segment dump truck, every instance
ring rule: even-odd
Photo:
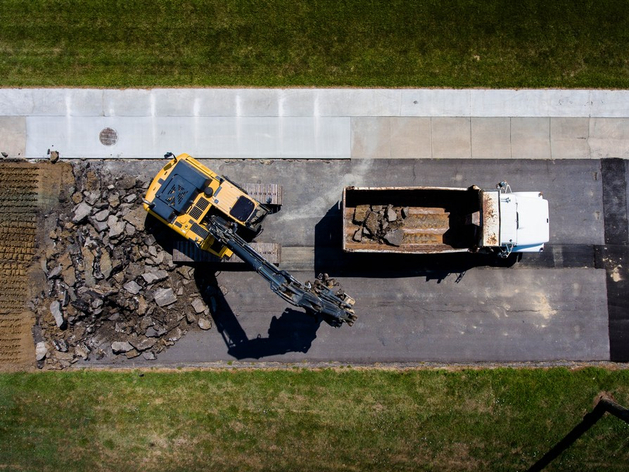
[[[494,189],[484,190],[476,186],[465,188],[433,187],[344,187],[342,199],[343,227],[343,251],[348,252],[403,253],[408,254],[436,254],[462,252],[481,253],[494,253],[502,257],[508,257],[510,253],[541,252],[549,238],[549,205],[541,192],[512,192],[509,183],[502,181]]]
[[[301,283],[285,270],[281,270],[262,256],[243,235],[250,239],[260,232],[262,222],[273,209],[250,196],[243,188],[212,171],[188,154],[184,154],[174,157],[170,152],[164,157],[173,157],[157,174],[152,181],[143,200],[143,207],[153,216],[200,249],[206,251],[223,260],[236,255],[269,282],[271,290],[290,304],[304,308],[307,312],[320,315],[333,326],[352,325],[357,318],[353,309],[354,299],[339,289],[335,290],[336,283],[324,274],[317,277],[314,283]]]

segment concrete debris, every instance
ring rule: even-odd
[[[157,357],[153,351],[147,351],[149,352],[144,352],[142,355],[145,360],[155,360]]]
[[[61,311],[61,305],[59,301],[53,301],[50,306],[50,311],[54,318],[57,326],[62,329],[65,328],[66,322],[63,315]]]
[[[353,241],[362,242],[367,239],[377,243],[386,244],[394,246],[401,246],[404,238],[404,231],[403,229],[404,221],[409,215],[409,207],[396,207],[392,205],[358,205],[354,212],[353,222],[359,226],[352,236]]]
[[[54,243],[41,245],[47,248],[40,265],[44,272],[43,283],[40,293],[33,297],[33,307],[36,314],[36,329],[41,332],[43,341],[36,346],[38,366],[45,369],[66,369],[78,363],[123,361],[140,356],[146,360],[155,360],[160,352],[175,344],[190,330],[211,329],[210,310],[200,294],[215,293],[218,289],[215,279],[206,280],[196,276],[193,267],[175,265],[167,247],[162,247],[159,241],[169,241],[170,231],[160,223],[151,222],[141,204],[148,183],[134,177],[115,178],[107,169],[106,164],[81,161],[72,164],[76,181],[67,192],[70,197],[61,201],[46,220],[46,226],[42,234]]]
[[[368,230],[368,234],[374,236],[378,234],[381,224],[380,219],[378,213],[372,211],[368,215],[364,223],[365,228]]]
[[[90,352],[91,352],[89,348],[83,344],[79,344],[75,346],[74,351],[75,356],[82,359],[83,360],[88,360]]]
[[[137,206],[126,214],[123,218],[126,222],[133,226],[136,230],[140,231],[144,231],[145,227],[146,212],[141,205],[137,205]]]
[[[120,236],[125,230],[126,222],[117,218],[117,217],[113,215],[109,215],[107,220],[107,224],[109,228],[109,238],[114,239]]]
[[[198,298],[194,300],[193,300],[191,304],[193,308],[197,314],[203,313],[204,311],[208,309],[207,305],[204,303],[202,299]]]
[[[101,255],[100,262],[100,271],[104,278],[109,278],[113,269],[113,267],[110,255],[108,251],[104,250]]]
[[[160,337],[166,334],[167,330],[161,326],[152,326],[147,329],[145,335],[147,337],[155,338],[156,337]]]
[[[57,278],[59,277],[63,270],[63,266],[60,264],[58,265],[48,273],[48,279],[52,279]]]
[[[101,195],[99,191],[88,191],[84,192],[84,198],[85,202],[92,206],[96,204],[96,203],[101,197]],[[91,182],[91,186],[99,185],[95,181]]]
[[[111,208],[116,208],[120,205],[120,201],[118,193],[114,192],[108,195],[107,199],[109,204]]]
[[[152,348],[156,343],[158,339],[152,338],[138,338],[134,340],[131,340],[130,343],[136,350],[142,352]]]
[[[138,183],[135,177],[131,176],[126,176],[122,178],[117,182],[117,187],[123,190],[127,191],[132,190],[138,185]]]
[[[109,227],[106,219],[102,221],[98,221],[96,220],[92,221],[92,225],[96,230],[98,233],[102,233],[107,230],[109,229]]]
[[[198,323],[199,328],[200,328],[203,330],[209,330],[212,326],[212,325],[211,321],[207,318],[199,318]]]
[[[125,341],[116,341],[111,344],[112,353],[116,354],[125,353],[132,350],[134,348],[133,347],[129,342]]]
[[[148,284],[152,284],[164,280],[168,277],[168,272],[162,269],[152,270],[141,275],[144,280]]]
[[[167,342],[173,343],[173,344],[180,339],[183,334],[182,330],[178,327],[175,327],[173,330],[168,333],[167,338]]]
[[[36,352],[36,359],[37,361],[41,361],[45,359],[48,353],[48,350],[44,341],[41,341],[36,344],[35,354]]]
[[[137,357],[141,355],[141,353],[135,349],[133,349],[131,350],[126,352],[125,355],[127,359],[132,359]]]
[[[162,307],[170,305],[176,302],[177,298],[174,293],[172,288],[161,288],[156,291],[154,295],[155,301],[158,306]]]
[[[354,223],[358,224],[362,224],[364,222],[368,215],[370,211],[370,206],[368,205],[357,205],[354,212]]]
[[[123,285],[123,288],[130,293],[135,295],[139,293],[142,289],[142,288],[139,284],[132,280],[127,283]]]
[[[384,241],[391,245],[396,246],[401,246],[403,240],[404,232],[400,229],[395,229],[387,232],[383,237]]]
[[[54,340],[53,341],[53,346],[54,344],[56,350],[60,352],[68,352],[68,343],[63,339],[56,339]]]
[[[109,211],[108,209],[104,209],[94,214],[93,219],[99,222],[103,222],[107,220],[109,216]]]
[[[74,211],[74,215],[72,219],[72,223],[77,224],[83,222],[91,213],[93,208],[86,202],[84,201],[77,205]]]

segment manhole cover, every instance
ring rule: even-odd
[[[99,137],[100,141],[103,145],[110,146],[116,144],[118,137],[116,130],[108,127],[101,131]]]

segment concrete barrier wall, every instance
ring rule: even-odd
[[[159,158],[167,151],[186,152],[201,158],[497,158],[574,158],[629,157],[629,91],[581,90],[323,89],[0,89],[0,150],[10,155],[31,158],[45,157],[49,150],[56,150],[65,158]]]

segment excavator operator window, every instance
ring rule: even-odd
[[[245,222],[250,217],[252,213],[255,208],[255,203],[248,198],[243,196],[240,196],[230,212],[230,216],[240,221]]]

